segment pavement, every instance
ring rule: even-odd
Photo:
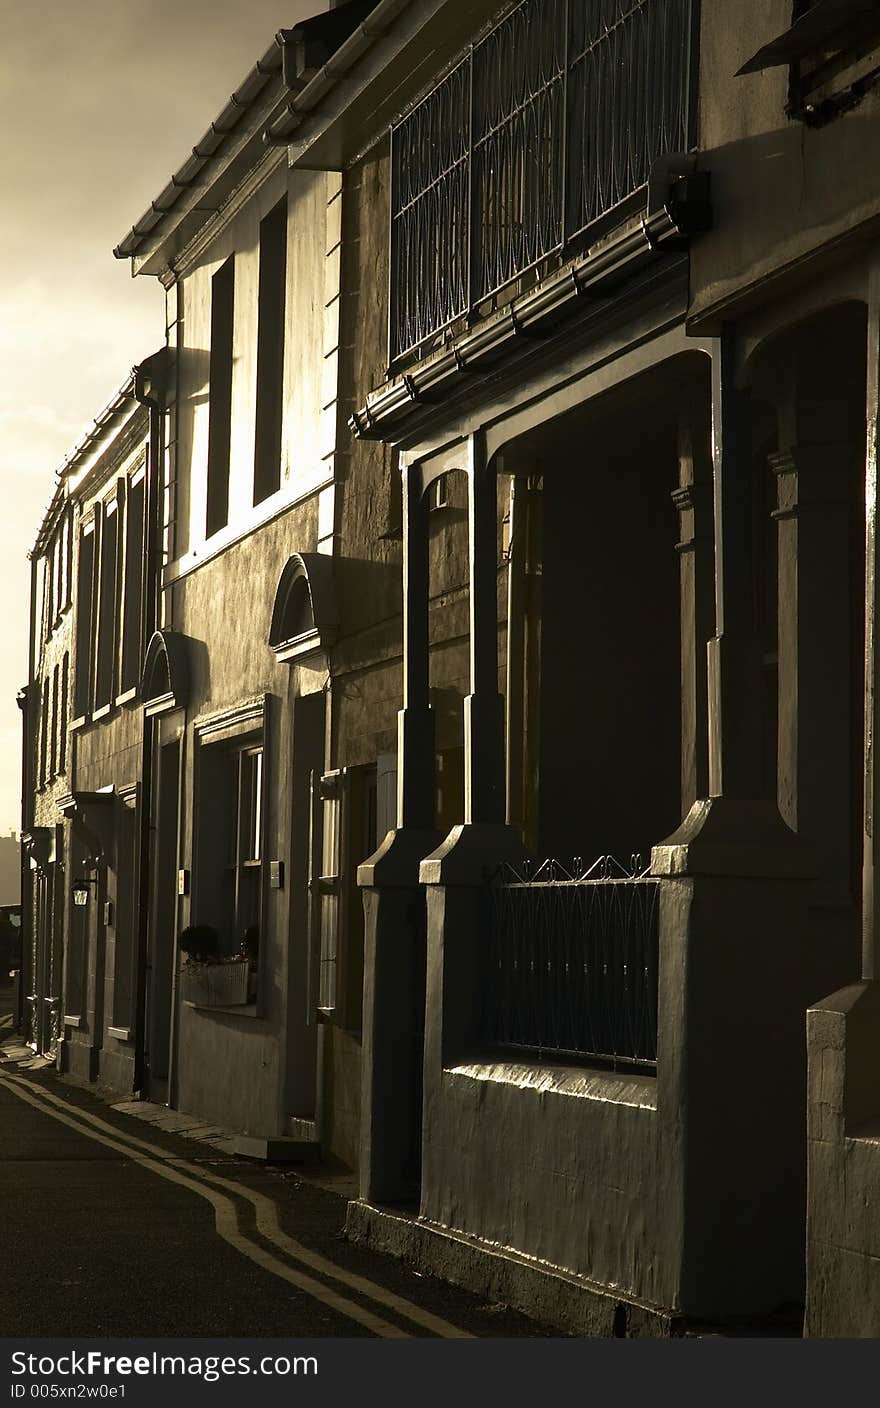
[[[486,1303],[460,1289],[414,1271],[398,1261],[350,1245],[343,1237],[346,1202],[355,1190],[352,1174],[339,1166],[308,1170],[258,1163],[235,1156],[233,1132],[149,1102],[118,1100],[60,1077],[51,1063],[34,1056],[12,1029],[7,1003],[0,1021],[0,1336],[178,1336],[443,1338],[550,1337],[555,1333],[506,1307]]]

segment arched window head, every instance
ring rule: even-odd
[[[332,559],[322,553],[293,554],[285,565],[278,582],[269,633],[269,644],[279,661],[288,662],[328,648],[336,638],[339,621],[334,588]]]

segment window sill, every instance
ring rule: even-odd
[[[314,484],[300,492],[295,492],[285,485],[242,519],[226,525],[176,559],[166,565],[162,572],[162,586],[166,588],[245,539],[286,512],[314,498],[323,490],[335,484],[334,476],[325,474],[316,478]]]
[[[203,1004],[184,998],[182,1005],[186,1007],[202,1013],[239,1016],[251,1019],[259,1018],[263,1015],[259,1009],[259,1003],[240,1004],[225,1006],[210,1004]]]
[[[604,1071],[593,1068],[552,1063],[548,1061],[516,1061],[487,1059],[444,1068],[444,1075],[466,1080],[516,1086],[522,1090],[533,1091],[543,1096],[551,1095],[588,1100],[611,1105],[623,1105],[650,1110],[657,1109],[657,1076],[644,1074]]]
[[[91,718],[92,723],[108,717],[113,707],[112,703],[108,702],[95,709],[92,713]]]
[[[122,706],[132,701],[137,697],[138,691],[137,686],[133,686],[115,697],[115,706]]]

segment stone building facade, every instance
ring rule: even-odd
[[[315,1144],[360,1170],[348,1235],[595,1334],[666,1333],[683,1322],[762,1316],[806,1298],[808,1334],[876,1334],[875,1125],[874,664],[879,188],[865,153],[878,131],[877,18],[860,0],[701,0],[496,1],[354,0],[281,33],[116,252],[167,290],[166,345],[132,383],[155,494],[147,501],[142,662],[135,693],[102,714],[100,650],[91,671],[92,715],[71,708],[76,774],[45,778],[35,722],[69,623],[43,629],[28,690],[34,875],[51,866],[46,808],[98,838],[110,809],[143,840],[123,881],[120,838],[84,851],[95,873],[91,967],[115,993],[123,913],[140,916],[128,941],[129,1006],[95,1050],[96,1006],[65,987],[60,1062],[240,1130],[252,1149]],[[107,477],[76,480],[76,522],[106,511]],[[115,429],[100,465],[129,484],[137,450]],[[37,540],[36,562],[49,555],[67,481]]]

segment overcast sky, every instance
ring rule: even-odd
[[[328,7],[322,0],[154,0],[148,7],[131,0],[42,0],[36,7],[17,0],[0,0],[0,160],[3,174],[0,222],[0,482],[4,496],[0,525],[0,598],[3,622],[0,655],[0,833],[20,826],[20,722],[14,694],[26,682],[29,567],[26,558],[52,487],[54,470],[133,366],[164,339],[161,287],[154,278],[131,279],[129,263],[114,260],[112,249],[158,193],[281,27]]]

